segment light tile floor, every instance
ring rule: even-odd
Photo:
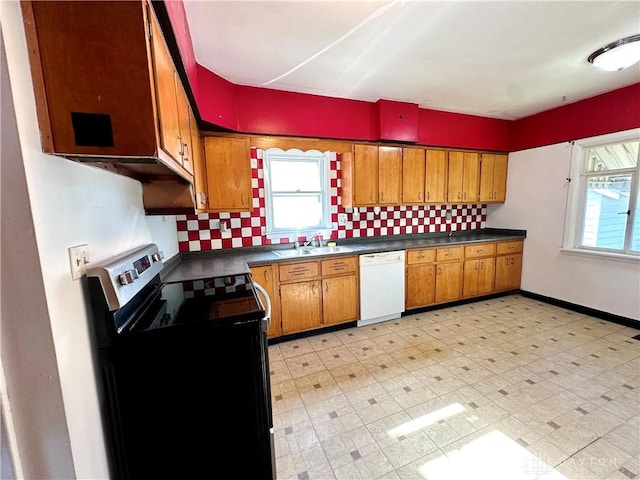
[[[632,339],[639,331],[517,295],[512,295],[408,316],[386,322],[284,342],[269,346],[271,370],[277,473],[278,479],[310,480],[317,479],[491,479],[640,479],[640,341]]]

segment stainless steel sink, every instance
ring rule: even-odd
[[[352,249],[347,247],[341,246],[330,247],[326,246],[322,247],[302,247],[295,249],[277,250],[273,250],[273,253],[281,258],[295,258],[342,253],[352,252]]]

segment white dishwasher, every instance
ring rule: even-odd
[[[359,255],[360,275],[360,319],[357,323],[358,327],[400,317],[405,308],[405,250]]]

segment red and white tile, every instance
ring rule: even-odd
[[[372,207],[345,210],[340,203],[340,162],[334,152],[330,160],[330,178],[332,227],[330,239],[357,238],[404,234],[413,234],[457,231],[484,228],[486,221],[486,205],[433,205],[381,207],[377,214]],[[268,239],[265,235],[266,225],[264,175],[261,149],[251,148],[252,183],[253,191],[253,208],[251,212],[229,213],[216,213],[177,216],[177,226],[180,252],[188,252],[287,243],[297,241],[305,241],[306,237],[292,238]],[[338,225],[338,214],[346,214],[346,223]],[[221,220],[226,221],[228,227],[225,232],[220,231],[219,226]],[[447,222],[446,215],[447,209],[451,209],[451,219]]]

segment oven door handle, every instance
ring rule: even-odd
[[[256,290],[260,292],[265,299],[267,306],[265,317],[267,321],[267,329],[270,328],[271,318],[271,311],[272,307],[271,300],[267,292],[261,285],[254,281],[253,284]]]

